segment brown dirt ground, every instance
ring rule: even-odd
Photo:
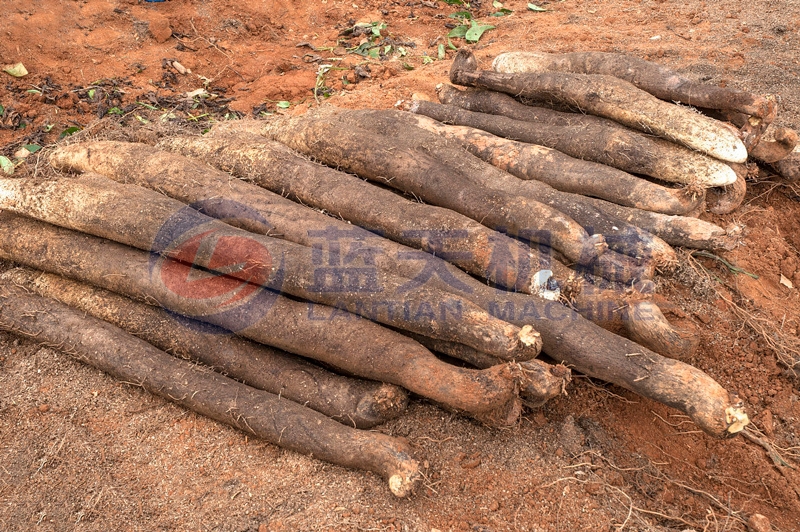
[[[742,438],[715,442],[671,410],[612,386],[578,377],[566,396],[526,415],[514,429],[496,431],[423,402],[413,402],[407,415],[377,430],[407,438],[428,467],[425,488],[412,500],[395,500],[377,476],[345,470],[250,439],[244,434],[185,411],[44,347],[0,334],[0,530],[154,530],[241,531],[316,530],[743,530],[751,513],[767,515],[775,530],[800,530],[800,472],[774,465],[762,448]],[[235,2],[223,0],[153,3],[119,0],[75,1],[0,2],[0,63],[23,62],[31,74],[18,80],[2,74],[0,153],[10,156],[24,143],[52,144],[69,125],[87,126],[102,116],[131,129],[143,122],[207,127],[214,120],[275,111],[277,101],[289,100],[291,114],[317,105],[312,93],[320,63],[338,66],[320,80],[330,91],[329,103],[345,107],[389,107],[417,92],[432,95],[435,84],[446,80],[451,57],[424,64],[423,53],[435,58],[456,7],[438,1],[282,0]],[[800,457],[800,393],[797,380],[783,373],[779,360],[797,349],[800,306],[798,291],[778,284],[782,274],[800,288],[800,192],[763,172],[740,210],[715,221],[743,226],[741,245],[724,258],[760,278],[734,274],[716,260],[686,257],[677,274],[659,281],[672,318],[692,322],[698,329],[702,345],[692,362],[747,400],[752,418],[790,461]],[[541,3],[548,12],[529,12],[525,2],[505,1],[509,17],[492,17],[492,1],[472,2],[475,17],[496,24],[474,47],[484,65],[504,49],[596,50],[627,52],[666,64],[700,80],[782,95],[781,126],[800,127],[800,38],[800,5],[793,0],[760,1],[571,0]],[[407,48],[406,57],[369,61],[341,49],[359,42],[337,43],[339,32],[358,21],[387,23],[382,33]],[[217,96],[212,102],[186,101],[185,92],[203,88]],[[177,60],[193,73],[180,75],[165,60]],[[371,76],[357,83],[356,65]]]

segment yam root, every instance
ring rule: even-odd
[[[446,126],[425,116],[396,111],[345,111],[341,114],[343,122],[355,124],[374,131],[391,129],[399,132],[398,123],[407,125],[405,137],[408,143],[415,144],[427,152],[468,175],[472,181],[488,187],[494,187],[511,194],[524,195],[565,213],[579,223],[590,233],[598,233],[604,236],[610,249],[644,261],[652,260],[658,266],[676,261],[674,251],[664,242],[656,242],[653,236],[632,225],[603,213],[584,201],[583,195],[562,192],[537,180],[520,180],[505,172],[505,168],[494,169],[487,166],[476,158],[465,157],[462,151],[463,146],[469,148],[461,139],[450,137],[447,133],[452,126]],[[606,252],[597,262],[601,265],[616,266],[616,270],[621,271],[619,267],[625,260],[603,263],[614,255]],[[636,272],[620,281],[626,283],[642,274]],[[418,100],[415,104],[417,109],[430,103]],[[501,150],[513,158],[517,152]],[[472,129],[478,134],[488,135],[481,131]],[[502,142],[506,140],[493,137]],[[602,268],[597,275],[602,275]]]
[[[680,189],[670,189],[602,164],[576,159],[550,148],[504,139],[478,129],[461,126],[447,126],[421,115],[419,126],[460,142],[470,153],[521,179],[540,181],[559,191],[597,197],[622,205],[669,214],[683,214],[693,211],[703,199],[700,194],[691,195]],[[412,113],[431,103],[423,101],[414,101],[410,109]]]
[[[474,157],[464,154],[458,143],[454,143],[431,132],[417,127],[418,121],[426,118],[398,111],[343,111],[335,116],[341,123],[371,131],[376,134],[381,131],[390,130],[400,133],[395,142],[410,150],[420,150],[439,160],[454,171],[459,171],[473,184],[489,189],[493,188],[509,194],[540,202],[566,214],[585,228],[602,235],[600,228],[615,234],[615,222],[624,228],[629,225],[621,221],[612,221],[594,207],[585,203],[582,196],[559,192],[545,184],[534,181],[522,181]],[[654,268],[646,242],[617,239],[615,243],[645,263],[641,265],[625,256],[608,251],[588,264],[579,264],[595,275],[626,284],[639,280],[652,277]],[[640,233],[634,231],[632,236],[637,237]]]
[[[394,384],[456,410],[465,412],[489,425],[503,426],[515,423],[520,410],[515,365],[509,364],[479,371],[457,368],[439,360],[417,342],[368,320],[360,319],[342,310],[274,295],[265,290],[255,291],[242,303],[222,305],[234,295],[248,293],[252,286],[225,276],[201,276],[188,264],[165,260],[154,266],[149,253],[110,241],[5,212],[0,214],[0,228],[5,236],[0,243],[0,257],[16,263],[97,286],[235,332],[240,336],[324,363],[361,377]]]
[[[566,281],[571,272],[562,264],[555,263],[551,257],[529,249],[517,241],[451,210],[411,201],[392,192],[372,185],[354,176],[312,162],[298,155],[285,146],[259,135],[263,122],[241,120],[232,131],[219,132],[220,125],[215,126],[210,134],[203,137],[172,137],[161,140],[161,147],[203,160],[240,178],[300,203],[329,213],[395,241],[446,259],[463,270],[505,288],[530,293],[534,274],[541,270],[552,269],[559,282]]]
[[[746,195],[746,178],[748,171],[746,165],[732,165],[737,174],[737,181],[729,186],[709,189],[708,194],[708,198],[707,209],[714,214],[728,214],[736,210],[742,203]]]
[[[70,354],[85,363],[103,371],[122,381],[135,383],[152,393],[188,409],[239,429],[282,447],[342,466],[375,472],[388,481],[390,489],[395,496],[404,497],[411,495],[421,479],[418,465],[406,443],[382,434],[349,428],[319,413],[264,391],[258,390],[186,361],[175,358],[114,326],[70,308],[56,301],[36,296],[5,282],[0,285],[0,329],[21,335]]]
[[[800,181],[800,146],[796,146],[790,155],[783,159],[772,164],[773,169],[783,178],[790,182]]]
[[[452,212],[418,203],[410,203],[388,191],[373,186],[350,175],[314,164],[291,153],[283,146],[246,131],[261,131],[261,122],[239,121],[219,131],[217,126],[207,136],[164,139],[162,145],[212,162],[242,178],[250,180],[275,191],[281,191],[300,202],[338,215],[354,223],[378,228],[382,233],[412,245],[424,248],[436,235],[418,239],[409,238],[409,234],[431,235],[431,227],[447,227],[444,237],[451,235],[459,238],[442,238],[442,244],[429,251],[460,265],[468,264],[470,255],[480,260],[480,271],[486,271],[484,264],[511,265],[511,272],[525,272],[526,266],[516,261],[525,254],[520,242],[489,230],[470,219]],[[624,311],[628,304],[628,297],[617,290],[582,287],[584,275],[596,282],[592,275],[576,274],[558,261],[531,250],[530,282],[523,291],[552,299],[566,298],[585,317],[613,331],[631,326]],[[443,289],[450,290],[462,283],[472,287],[473,293],[463,295],[471,298],[477,292],[488,290],[486,286],[450,270],[459,283],[447,282],[439,283]],[[555,292],[550,285],[555,278],[559,290]],[[428,282],[435,282],[442,276],[434,276]],[[412,223],[413,231],[402,231]],[[485,249],[480,249],[481,242],[486,242]],[[664,343],[656,343],[653,347],[659,348]],[[481,236],[473,241],[472,235]]]
[[[507,73],[538,73],[550,71],[608,75],[624,80],[662,100],[682,103],[689,106],[736,111],[752,117],[754,124],[761,132],[773,121],[777,113],[777,103],[774,97],[758,95],[743,91],[693,81],[664,66],[638,58],[621,54],[601,52],[579,52],[560,54],[552,54],[537,52],[509,52],[496,56],[492,66],[495,71]]]
[[[697,249],[711,250],[718,249],[732,249],[736,242],[724,229],[714,224],[692,217],[667,215],[621,206],[595,198],[588,198],[588,201],[601,210],[639,227],[659,237],[672,246],[680,246]]]
[[[589,235],[573,220],[548,206],[500,191],[476,185],[461,173],[421,150],[401,146],[396,138],[354,128],[344,128],[333,119],[312,117],[308,113],[302,117],[280,118],[267,121],[265,129],[267,135],[306,155],[311,156],[329,165],[346,169],[363,177],[414,195],[424,201],[454,210],[490,227],[517,234],[528,232],[534,241],[547,244],[577,263],[584,264],[589,263],[605,251],[606,245],[601,235]]]
[[[471,51],[462,48],[457,54],[451,67],[450,79],[453,84],[489,89],[539,101],[552,101],[572,106],[595,115],[605,117],[644,133],[653,134],[727,162],[742,163],[747,160],[747,150],[735,131],[724,124],[679,106],[660,100],[626,81],[607,75],[593,75],[551,71],[533,74],[506,74],[490,71],[477,71],[477,61]]]
[[[695,353],[699,345],[699,338],[695,331],[678,329],[671,325],[663,315],[659,307],[651,301],[641,301],[629,306],[626,310],[629,322],[628,333],[631,339],[642,345],[648,346],[653,350],[666,357],[681,360],[687,360]]]
[[[765,163],[776,163],[789,157],[797,145],[798,141],[798,135],[796,131],[786,128],[779,127],[766,133],[771,134],[769,139],[763,138],[748,152],[753,158]]]
[[[397,386],[341,376],[282,351],[237,337],[228,331],[187,318],[180,319],[174,314],[157,307],[145,304],[106,290],[51,274],[23,268],[17,268],[1,274],[3,278],[40,296],[53,299],[96,318],[110,323],[166,352],[201,363],[236,380],[303,405],[356,428],[366,429],[396,417],[404,411],[409,400],[405,391]]]
[[[509,364],[480,371],[469,371],[443,363],[416,342],[365,320],[359,320],[333,309],[277,298],[266,308],[250,307],[246,315],[256,323],[243,325],[238,316],[226,315],[204,300],[181,297],[152,277],[148,254],[113,242],[8,213],[0,213],[0,228],[4,237],[0,242],[0,258],[93,284],[128,296],[157,302],[166,308],[237,332],[242,336],[327,363],[359,376],[402,386],[413,392],[497,425],[515,421],[519,406],[505,382],[517,385],[506,375],[514,369]],[[704,431],[716,437],[726,437],[740,430],[745,415],[740,402],[704,373],[680,362],[667,359],[601,328],[559,303],[521,294],[494,290],[481,294],[483,307],[506,320],[517,323],[533,321],[541,332],[545,350],[552,358],[588,375],[619,385],[636,393],[676,408],[690,416]],[[186,265],[175,277],[185,279],[189,269]],[[625,356],[637,352],[642,356]]]
[[[85,174],[74,178],[62,178],[41,182],[19,179],[0,180],[0,206],[8,210],[176,259],[247,282],[252,282],[305,299],[342,309],[346,308],[382,323],[428,336],[461,342],[507,360],[523,360],[535,357],[539,353],[540,341],[531,327],[521,329],[494,318],[475,305],[457,295],[432,288],[410,289],[423,282],[387,273],[370,265],[368,254],[362,268],[340,271],[317,266],[312,249],[290,242],[247,232],[216,220],[161,194],[136,186],[121,184],[98,175]],[[391,311],[390,307],[408,309],[403,312]],[[139,205],[147,205],[146,216],[140,209]],[[374,312],[382,306],[387,308],[387,312]]]
[[[518,363],[522,376],[520,384],[520,394],[524,405],[530,408],[536,408],[548,401],[566,393],[566,386],[571,380],[571,371],[564,365],[552,365],[537,359]],[[433,339],[416,335],[409,335],[429,349],[471,364],[479,368],[488,368],[503,362],[495,357],[481,353],[465,345]]]
[[[567,113],[526,105],[503,93],[476,89],[461,91],[450,85],[442,85],[436,88],[441,103],[463,109],[460,113],[446,107],[436,109],[437,114],[428,116],[447,123],[478,128],[499,136],[552,148],[575,158],[600,163],[632,173],[647,175],[664,181],[704,188],[732,184],[737,177],[729,166],[712,158],[665,140],[643,134],[604,118],[574,113]]]

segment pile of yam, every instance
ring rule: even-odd
[[[440,103],[414,98],[404,110],[346,110],[325,106],[302,115],[218,123],[205,135],[165,136],[157,145],[88,139],[48,149],[49,176],[0,180],[0,258],[14,265],[0,275],[0,328],[59,349],[115,377],[280,446],[336,464],[379,474],[398,498],[412,495],[422,479],[418,457],[408,442],[380,433],[380,424],[404,414],[410,394],[491,427],[513,426],[524,411],[566,395],[572,371],[604,381],[677,409],[713,438],[733,437],[749,423],[742,401],[688,361],[698,346],[694,332],[670,323],[653,300],[656,275],[669,275],[678,261],[677,246],[711,251],[732,248],[736,239],[725,229],[698,218],[703,212],[729,213],[741,204],[753,159],[770,165],[787,179],[798,179],[797,133],[770,126],[777,114],[777,98],[692,82],[659,65],[618,54],[512,52],[496,56],[491,70],[480,70],[472,52],[460,50],[453,64],[449,81],[436,88]]]

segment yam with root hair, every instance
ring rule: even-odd
[[[747,158],[747,151],[736,131],[719,122],[682,107],[663,101],[625,81],[612,76],[550,71],[532,74],[505,74],[492,71],[478,71],[477,61],[472,52],[463,48],[457,53],[450,70],[450,79],[453,84],[493,90],[538,101],[550,101],[565,104],[595,115],[608,118],[636,130],[655,135],[727,162],[743,163]]]
[[[515,422],[519,411],[518,400],[502,382],[516,383],[513,364],[472,371],[456,368],[438,360],[418,343],[368,321],[345,317],[337,310],[335,321],[325,309],[282,298],[274,299],[267,309],[250,309],[249,316],[260,316],[259,321],[244,327],[237,316],[233,321],[204,300],[181,297],[152,279],[148,254],[113,242],[8,213],[0,213],[0,228],[5,237],[0,243],[0,258],[86,282],[133,297],[146,298],[174,311],[231,329],[248,338],[322,361],[362,377],[393,383],[459,410],[472,410],[471,415],[496,426]],[[600,328],[558,302],[544,300],[528,295],[493,290],[480,294],[482,306],[511,323],[534,322],[541,333],[546,351],[552,358],[588,375],[613,383],[684,412],[703,430],[718,438],[728,437],[742,429],[748,421],[741,402],[703,372],[679,361],[663,357],[639,345]],[[190,266],[184,265],[180,275],[185,277]]]
[[[567,113],[523,104],[506,94],[493,91],[473,89],[459,90],[450,85],[442,85],[436,88],[441,104],[463,109],[461,113],[446,107],[437,109],[437,115],[427,115],[442,122],[477,128],[505,138],[550,147],[575,158],[597,162],[632,173],[645,175],[669,182],[687,185],[698,188],[726,185],[735,182],[736,176],[729,166],[713,158],[668,141],[633,130],[608,119],[577,113]]]
[[[477,157],[467,157],[463,152],[464,144],[459,140],[440,136],[442,129],[447,127],[423,115],[390,110],[382,111],[359,110],[355,111],[342,111],[339,116],[343,123],[353,124],[375,132],[391,129],[400,133],[407,145],[415,146],[468,176],[472,182],[513,194],[522,195],[548,205],[568,215],[580,224],[590,233],[598,233],[603,235],[610,249],[637,259],[641,262],[654,262],[657,267],[675,261],[675,253],[664,243],[655,241],[652,236],[630,224],[599,211],[593,206],[585,202],[582,195],[559,191],[545,183],[534,180],[521,180]],[[624,258],[611,259],[615,254],[606,252],[595,261],[599,269],[594,273],[626,284],[637,277],[653,275],[645,269],[631,268],[633,274],[622,273],[627,265]],[[603,276],[604,265],[612,276]],[[430,102],[416,102],[421,107]]]
[[[406,408],[408,397],[404,390],[394,385],[341,376],[282,351],[235,336],[230,332],[212,325],[204,324],[106,290],[56,275],[23,268],[16,268],[3,273],[1,277],[40,296],[56,300],[75,309],[116,326],[168,353],[201,363],[238,381],[306,406],[338,421],[362,429],[370,428],[400,415]]]
[[[290,299],[265,290],[253,291],[245,302],[220,305],[236,294],[246,293],[254,287],[233,278],[222,276],[199,276],[197,286],[190,283],[199,274],[191,265],[165,259],[156,269],[149,253],[114,242],[5,212],[0,214],[0,228],[5,236],[0,243],[0,257],[29,267],[87,283],[235,332],[240,336],[327,364],[363,378],[394,384],[494,426],[513,425],[519,416],[520,405],[517,390],[516,365],[507,364],[480,371],[454,367],[441,361],[417,342],[368,320],[359,318],[343,310]],[[223,294],[212,298],[209,292]]]
[[[709,189],[708,193],[707,206],[708,211],[715,214],[728,214],[734,211],[741,205],[745,198],[747,190],[746,179],[749,170],[746,165],[732,165],[737,174],[737,181],[728,186]]]
[[[476,233],[485,236],[474,243],[469,237],[477,224],[470,219],[445,210],[448,216],[444,219],[441,209],[411,202],[406,211],[403,199],[354,177],[313,163],[287,152],[285,147],[254,133],[261,130],[262,122],[242,121],[226,125],[206,136],[164,139],[162,145],[209,161],[241,177],[276,191],[282,191],[302,203],[337,214],[354,223],[369,226],[377,223],[382,233],[417,247],[426,242],[409,239],[409,234],[431,232],[430,228],[445,221],[448,233],[460,236],[446,239],[445,244],[456,244],[463,239],[465,245],[458,248],[448,247],[430,250],[458,265],[472,253],[480,253],[476,258],[489,257],[489,264],[504,264],[524,255],[520,242],[478,225]],[[631,327],[630,319],[639,319],[635,313],[626,319],[629,297],[618,289],[607,289],[583,283],[582,278],[587,275],[595,284],[599,281],[582,269],[580,273],[572,272],[559,261],[531,250],[533,275],[527,274],[532,283],[522,292],[569,301],[581,315],[611,330],[627,329]],[[438,282],[441,289],[448,290],[461,283],[471,286],[473,293],[463,295],[468,298],[489,288],[450,268],[451,275],[460,283]],[[560,291],[554,292],[550,286],[554,278]],[[479,249],[481,241],[487,242],[488,251]],[[414,228],[411,233],[401,230],[409,224]],[[664,342],[656,342],[651,346],[659,350]],[[517,272],[525,271],[524,265],[512,269]],[[657,326],[666,331],[669,324],[663,323]],[[440,264],[437,268],[447,272],[446,265]],[[428,282],[442,281],[435,275]],[[656,327],[654,323],[638,325]],[[688,356],[687,352],[676,356]]]
[[[694,210],[702,200],[702,194],[689,194],[684,190],[667,188],[606,165],[574,158],[551,148],[506,139],[478,129],[462,126],[449,126],[430,119],[423,110],[418,117],[417,126],[459,142],[472,154],[493,165],[521,179],[542,182],[559,191],[596,197],[622,205],[668,214],[685,214]],[[414,114],[432,102],[414,101],[409,110]]]
[[[409,445],[384,434],[350,428],[306,407],[251,387],[187,361],[176,358],[110,324],[89,316],[53,300],[34,295],[8,282],[1,282],[0,287],[0,329],[23,336],[66,353],[124,382],[135,383],[150,392],[183,407],[256,436],[281,447],[345,467],[374,472],[387,480],[392,493],[400,498],[410,496],[422,479],[417,461],[413,459]]]
[[[562,213],[541,203],[471,183],[468,178],[422,150],[402,146],[397,138],[356,128],[344,128],[334,119],[307,115],[299,117],[279,117],[265,122],[265,134],[295,150],[331,166],[344,169],[369,179],[413,195],[422,200],[461,213],[489,227],[513,233],[529,232],[533,241],[542,241],[575,262],[586,265],[603,253],[607,247],[601,235],[590,235],[576,222]]]
[[[718,249],[732,249],[735,244],[735,238],[728,234],[726,230],[712,223],[692,217],[672,215],[666,215],[618,205],[602,200],[594,198],[587,198],[589,202],[601,210],[622,219],[647,231],[659,237],[672,246],[679,246],[697,249],[711,250]]]
[[[500,53],[491,64],[494,71],[506,73],[538,73],[550,71],[608,75],[624,80],[662,100],[680,103],[694,107],[735,111],[752,118],[748,133],[757,137],[776,118],[778,108],[776,98],[770,95],[764,96],[732,88],[693,81],[666,67],[653,62],[623,54],[591,51],[558,54],[521,51]]]
[[[385,324],[429,336],[461,342],[507,360],[523,360],[536,357],[542,344],[538,336],[530,326],[521,329],[497,319],[460,296],[429,287],[414,289],[419,282],[386,272],[371,265],[369,254],[359,256],[354,264],[363,268],[342,270],[318,267],[312,249],[291,242],[244,231],[207,216],[167,196],[133,185],[125,185],[95,174],[84,174],[70,178],[62,177],[44,181],[21,179],[0,179],[0,208],[118,242],[224,274],[245,282],[253,282],[311,301],[349,310]],[[405,311],[391,310],[391,303]],[[383,306],[386,312],[372,311]]]

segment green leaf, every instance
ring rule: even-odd
[[[546,8],[538,6],[538,5],[531,3],[527,3],[527,8],[532,11],[539,12],[546,12],[547,10]]]
[[[445,3],[449,5],[464,5],[464,2],[461,0],[444,0]]]
[[[444,60],[446,56],[445,45],[443,44],[439,44],[438,47],[438,53],[437,58],[440,60]]]
[[[94,100],[94,97],[96,93],[96,90],[94,89],[90,89],[87,93],[87,95],[90,100]]]
[[[503,8],[498,11],[494,13],[493,12],[490,16],[498,17],[505,16],[512,14],[513,12],[512,10],[504,8]]]
[[[498,0],[494,0],[492,4],[493,7],[497,9],[503,8],[503,4],[499,1]]]
[[[134,115],[137,120],[143,124],[148,124],[149,122],[150,121],[144,118],[139,115]]]
[[[377,48],[373,48],[371,49],[370,49],[367,55],[367,56],[372,58],[377,59],[379,58],[379,51]]]
[[[4,156],[0,156],[0,170],[10,175],[14,173],[15,166],[13,162],[8,158]]]
[[[27,144],[22,146],[31,153],[34,153],[38,151],[42,148],[42,146],[35,144]]]
[[[434,62],[434,59],[431,57],[427,55],[423,55],[422,61],[423,65],[426,65]]]
[[[79,131],[81,131],[81,128],[77,126],[72,126],[65,129],[60,133],[59,138],[63,138],[71,135]]]
[[[449,18],[456,18],[464,20],[472,20],[472,16],[470,12],[466,11],[460,11],[449,15]]]
[[[467,32],[470,28],[466,25],[459,25],[450,31],[447,36],[449,38],[463,38],[466,36]]]
[[[275,106],[281,109],[288,109],[290,106],[291,105],[289,101],[279,101]]]
[[[4,116],[5,112],[5,108],[1,105],[0,106],[0,117]]]
[[[385,45],[383,51],[383,55],[389,55],[390,51],[391,53],[392,45]]]
[[[22,77],[28,74],[27,70],[21,62],[13,64],[8,64],[4,65],[2,70],[8,74],[14,77]]]
[[[54,126],[54,124],[49,124],[45,125],[43,129],[44,129],[45,132],[50,132]]]
[[[465,39],[469,42],[475,43],[479,41],[484,32],[496,28],[492,25],[484,25],[477,23],[473,20],[472,27],[465,33]]]
[[[158,107],[148,104],[144,102],[138,101],[137,104],[150,110],[156,111],[157,109],[158,111]]]
[[[37,89],[29,89],[25,92],[27,93],[34,94],[42,94],[42,91],[41,91]]]
[[[375,45],[369,42],[364,42],[357,47],[351,50],[351,52],[360,55],[365,56],[365,57],[370,55],[371,49],[373,49]]]
[[[404,57],[407,55],[407,51],[405,47],[399,46],[397,49],[398,54],[400,57]]]
[[[125,113],[119,108],[115,106],[109,109],[108,108],[107,114],[122,115]]]
[[[452,42],[448,37],[448,48],[452,50],[456,50],[458,49]]]
[[[409,71],[414,70],[414,67],[408,63],[406,62],[402,62],[402,66],[404,69]]]

